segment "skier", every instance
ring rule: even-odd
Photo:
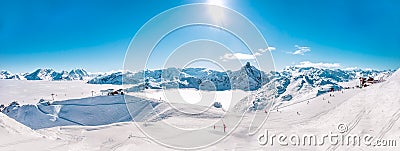
[[[227,125],[223,124],[224,130],[224,134],[226,131],[226,126]]]

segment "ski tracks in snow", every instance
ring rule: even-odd
[[[348,127],[347,131],[343,134],[343,136],[347,136],[358,124],[363,116],[367,113],[371,111],[372,110],[368,110],[368,111],[364,108],[365,109],[361,110],[351,122],[347,124],[347,129]],[[335,145],[331,145],[331,146],[327,148],[327,150],[332,151],[336,150],[336,149],[341,146],[339,145],[344,143],[343,142],[339,142],[339,143]],[[343,141],[342,139],[341,141]]]
[[[385,125],[378,134],[379,138],[378,136],[378,139],[382,139],[386,133],[390,131],[394,125],[400,118],[400,107],[393,115],[391,119],[390,119],[388,123],[385,124]]]

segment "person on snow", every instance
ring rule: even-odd
[[[225,133],[226,132],[226,128],[227,128],[225,124],[223,124],[224,132]]]

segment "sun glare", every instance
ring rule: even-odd
[[[226,16],[224,11],[225,10],[219,7],[209,7],[207,11],[207,12],[211,18],[214,22],[214,24],[218,25],[223,27],[224,25],[224,20],[226,20]],[[225,6],[224,0],[206,0],[207,4],[209,4],[217,6]]]
[[[207,2],[206,3],[214,5],[223,6],[224,6],[224,0],[207,0]]]

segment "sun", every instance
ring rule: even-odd
[[[224,6],[225,5],[224,0],[207,0],[206,3],[209,4],[221,6]]]
[[[218,26],[224,27],[227,17],[226,19],[226,9],[224,9],[220,7],[215,7],[216,6],[220,6],[225,7],[226,4],[224,3],[227,1],[223,0],[206,0],[206,4],[214,5],[214,7],[213,6],[207,7],[209,8],[205,11],[207,12],[214,23],[216,25],[220,25]]]

